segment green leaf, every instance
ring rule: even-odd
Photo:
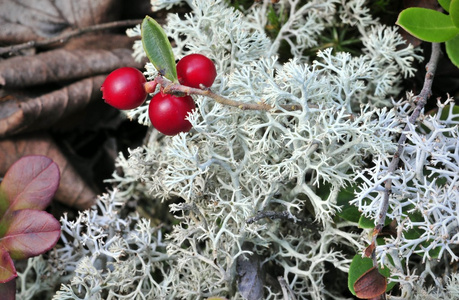
[[[459,28],[459,0],[452,0],[449,7],[450,17],[454,25],[458,28]]]
[[[407,240],[415,240],[421,237],[425,232],[426,231],[418,227],[414,227],[404,232],[404,235]],[[422,222],[424,219],[422,215],[419,211],[415,211],[415,212],[408,214],[408,218],[413,222]],[[434,248],[429,251],[429,256],[432,258],[438,258],[441,248],[441,246],[439,246]],[[423,246],[424,248],[428,247],[431,243],[432,242],[431,240],[427,240],[416,246],[415,250],[421,250]],[[421,252],[417,254],[422,256]]]
[[[358,222],[359,227],[365,229],[371,229],[375,227],[375,220],[368,218],[362,215],[359,219]],[[390,224],[391,220],[387,216],[384,223],[384,226]]]
[[[422,40],[430,42],[436,42],[438,43],[447,41],[459,34],[459,29],[453,23],[451,17],[440,12],[429,9],[416,7],[412,7],[404,10],[400,13],[396,24],[400,26],[414,36]]]
[[[449,12],[449,11],[451,0],[438,0],[439,3],[443,9],[447,12]]]
[[[449,40],[445,42],[446,50],[447,54],[449,58],[454,65],[459,68],[459,35],[458,35],[452,39]]]
[[[173,82],[178,82],[175,60],[170,43],[163,29],[153,18],[146,16],[141,25],[141,33],[143,46],[148,58],[158,71],[162,75]]]
[[[361,214],[356,206],[349,204],[349,202],[355,198],[355,190],[358,184],[353,184],[355,185],[350,185],[345,188],[338,193],[337,201],[337,205],[341,207],[341,211],[338,212],[337,215],[346,220],[353,222],[358,222]]]

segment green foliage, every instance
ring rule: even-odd
[[[447,12],[449,12],[449,8],[450,6],[451,0],[438,0],[439,3],[443,9]]]
[[[341,210],[336,214],[338,215],[342,218],[349,221],[358,223],[361,214],[360,213],[355,205],[351,205],[349,202],[354,198],[354,194],[357,184],[354,185],[350,185],[348,186],[344,189],[339,192],[337,200],[337,205],[341,206]]]
[[[457,36],[450,40],[446,41],[445,46],[446,44],[446,52],[451,61],[455,66],[459,67],[459,35],[457,35]]]
[[[143,21],[141,27],[142,43],[147,56],[158,71],[161,74],[168,79],[174,82],[178,82],[175,60],[171,45],[163,29],[153,18],[146,16]]]
[[[450,14],[448,15],[435,10],[417,7],[407,8],[400,13],[396,23],[414,36],[424,41],[437,43],[446,42],[447,54],[453,64],[459,67],[459,0],[443,1],[439,1],[440,5]]]
[[[416,37],[424,41],[440,43],[440,42],[444,42],[453,38],[459,34],[459,29],[454,24],[452,20],[449,16],[434,10],[423,8],[414,7],[403,10],[400,14],[397,23],[411,34]]]

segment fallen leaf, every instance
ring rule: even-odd
[[[78,81],[55,91],[33,98],[25,97],[18,95],[18,97],[9,96],[0,101],[0,138],[9,136],[26,131],[35,131],[41,129],[48,128],[58,121],[76,112],[81,111],[92,101],[101,101],[102,94],[100,88],[106,76],[101,74],[100,76],[92,77]]]
[[[44,133],[35,133],[24,135],[16,136],[9,139],[0,140],[0,176],[4,175],[12,164],[20,158],[27,155],[44,155],[52,159],[59,167],[61,179],[58,189],[54,197],[58,201],[68,206],[80,209],[84,209],[88,208],[95,202],[96,196],[96,192],[84,180],[76,171],[48,134]]]
[[[264,277],[264,273],[261,267],[261,262],[259,256],[255,253],[251,254],[243,254],[238,257],[237,262],[238,285],[238,289],[243,298],[249,300],[254,300],[263,299]]]
[[[74,28],[103,23],[109,21],[118,15],[118,11],[120,7],[119,1],[111,0],[101,0],[97,1],[85,0],[74,1],[72,0],[62,0],[58,1],[50,0],[25,0],[21,1],[1,1],[0,8],[0,41],[3,44],[15,44],[43,38],[48,38],[60,35],[61,33]]]
[[[0,62],[0,88],[9,89],[17,89],[50,83],[62,82],[103,74],[107,74],[117,68],[126,66],[141,67],[139,63],[134,60],[132,56],[132,49],[124,48],[109,51],[101,49],[90,50],[80,49],[71,50],[61,49],[53,50],[30,56],[21,56],[9,58]]]

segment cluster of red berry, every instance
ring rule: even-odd
[[[114,71],[108,75],[101,87],[101,90],[106,103],[118,109],[126,110],[135,108],[143,104],[147,97],[147,93],[145,89],[146,80],[143,74],[139,70],[129,67],[124,67]],[[169,94],[163,94],[161,91],[154,95],[150,102],[148,111],[152,125],[160,132],[167,135],[175,135],[181,132],[187,132],[192,128],[191,123],[184,118],[196,107],[192,98],[188,95],[181,97]],[[211,60],[205,56],[200,54],[192,54],[184,57],[177,63],[177,75],[180,84],[194,88],[200,88],[201,86],[210,87],[213,83],[216,77],[216,70],[215,66]]]

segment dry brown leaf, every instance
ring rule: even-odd
[[[381,274],[379,272],[377,268],[373,267],[358,278],[354,284],[354,289],[357,297],[361,299],[371,299],[376,298],[383,294],[386,290],[387,286],[387,281],[385,277]]]
[[[112,0],[61,0],[57,1],[51,0],[0,0],[0,36],[0,41],[4,44],[15,44],[43,38],[48,38],[57,36],[66,31],[74,28],[103,23],[111,20],[117,16],[120,5],[120,1]]]
[[[59,187],[55,195],[56,200],[66,205],[80,209],[85,209],[91,206],[96,201],[96,194],[75,170],[53,141],[50,136],[44,133],[23,135],[8,139],[0,140],[0,174],[3,176],[11,165],[20,158],[27,155],[44,155],[52,159],[59,166],[61,177]]]
[[[92,101],[102,101],[100,87],[106,76],[102,75],[78,81],[63,88],[34,98],[14,98],[10,96],[0,100],[0,138],[9,136],[26,131],[34,131],[39,129],[48,128],[59,120],[83,109]]]
[[[43,84],[70,80],[108,73],[119,67],[129,66],[139,68],[142,66],[132,58],[132,49],[122,48],[109,51],[100,49],[96,50],[84,50],[80,49],[70,50],[61,49],[49,51],[37,55],[21,57],[13,57],[0,62],[0,88],[11,89],[15,89]]]

